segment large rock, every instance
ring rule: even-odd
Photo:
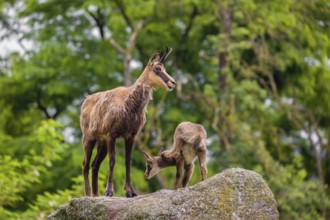
[[[264,219],[268,220],[275,219],[279,219],[279,215],[274,197],[270,189],[260,175],[254,172],[237,168],[227,169],[227,170],[193,186],[185,189],[173,190],[161,190],[154,193],[139,196],[132,198],[84,197],[71,200],[69,204],[61,207],[56,211],[47,217],[48,220],[63,219],[130,219],[135,220],[139,219],[143,220],[150,219],[213,219]]]

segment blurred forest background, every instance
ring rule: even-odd
[[[79,124],[80,105],[88,94],[124,85],[130,85],[139,76],[152,53],[169,45],[174,49],[165,65],[169,74],[178,82],[175,91],[169,92],[159,89],[154,92],[154,100],[149,103],[146,123],[136,142],[132,164],[132,183],[137,193],[143,194],[164,188],[173,189],[175,169],[168,168],[149,181],[144,178],[145,161],[138,149],[144,149],[155,155],[161,147],[171,148],[175,128],[181,121],[189,121],[203,124],[208,133],[208,159],[209,177],[229,167],[240,167],[260,173],[271,188],[277,201],[281,219],[330,219],[330,61],[330,4],[328,0],[212,0],[179,0],[175,1],[155,0],[136,1],[132,0],[7,0],[0,2],[0,219],[42,219],[71,198],[83,196],[83,179],[81,173],[83,154]],[[124,177],[125,173],[123,141],[118,141],[117,146],[115,173],[115,196],[123,196]],[[101,168],[100,194],[104,193],[109,163],[105,159]],[[197,165],[190,185],[200,181],[199,169]]]

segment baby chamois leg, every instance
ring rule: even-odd
[[[83,168],[84,184],[85,190],[85,194],[86,196],[90,196],[91,195],[90,191],[89,174],[89,168],[90,160],[92,155],[92,151],[96,142],[95,140],[88,140],[85,136],[83,137],[84,153]]]
[[[194,169],[194,164],[193,162],[190,164],[185,164],[184,167],[184,176],[182,182],[182,186],[184,189],[187,185],[193,173]]]
[[[102,162],[105,158],[107,154],[107,151],[106,142],[102,141],[98,141],[98,144],[97,153],[93,162],[92,163],[92,194],[94,197],[98,196],[98,174],[100,166]]]
[[[113,171],[115,164],[115,141],[116,139],[112,137],[109,137],[107,141],[107,150],[109,157],[109,171],[108,182],[106,187],[105,196],[109,196],[109,197],[113,196],[114,187],[113,184]]]
[[[206,151],[204,150],[199,150],[198,153],[198,157],[200,165],[200,170],[202,178],[202,182],[203,181],[207,178],[207,172],[206,157]]]
[[[177,170],[176,174],[175,189],[176,191],[179,187],[180,181],[182,174],[184,163],[183,159],[181,160],[177,160],[176,167]]]
[[[130,175],[131,161],[131,155],[133,147],[135,137],[133,136],[134,137],[125,138],[125,158],[126,172],[125,187],[124,187],[126,191],[126,197],[130,198],[136,196],[137,196],[133,189],[131,185]]]

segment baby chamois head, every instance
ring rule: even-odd
[[[145,157],[146,161],[146,165],[145,178],[149,179],[156,175],[161,169],[158,164],[157,162],[157,158],[155,157],[150,156],[149,154],[144,151],[142,151]]]
[[[164,63],[171,52],[172,49],[166,46],[166,51],[161,57],[161,52],[157,51],[149,60],[147,68],[148,70],[148,79],[150,84],[154,87],[159,87],[164,88],[169,91],[171,91],[175,86],[175,81],[166,71],[165,66],[164,68]]]

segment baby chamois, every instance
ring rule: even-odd
[[[202,181],[207,178],[206,153],[206,143],[207,135],[206,131],[202,125],[189,122],[181,122],[177,127],[174,134],[174,140],[173,149],[165,151],[161,150],[158,156],[154,157],[143,151],[146,159],[146,166],[145,177],[149,179],[158,173],[162,169],[166,167],[172,166],[176,166],[177,169],[175,185],[175,189],[179,189],[180,180],[182,175],[182,171],[184,168],[184,175],[182,181],[182,187],[186,187],[193,173],[194,169],[194,162],[198,156]]]
[[[125,189],[127,198],[136,196],[131,184],[130,176],[131,154],[135,137],[139,132],[143,126],[146,120],[145,114],[147,105],[152,98],[153,88],[158,87],[164,88],[171,91],[175,85],[175,81],[166,71],[163,64],[171,51],[171,48],[166,47],[166,51],[162,56],[158,50],[150,59],[147,65],[141,75],[133,85],[129,87],[120,87],[110,90],[93,94],[87,97],[81,106],[80,125],[82,132],[82,141],[84,148],[83,172],[85,188],[85,195],[90,197],[89,169],[92,152],[95,144],[98,144],[96,156],[92,164],[92,196],[98,196],[98,172],[101,164],[107,153],[110,157],[109,164],[109,174],[105,194],[107,196],[112,196],[114,191],[113,180],[113,171],[115,163],[115,143],[117,138],[122,137],[125,141],[125,162],[126,168]]]

